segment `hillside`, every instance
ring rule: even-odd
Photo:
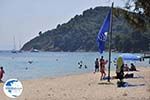
[[[61,25],[57,25],[56,29],[49,30],[43,33],[39,31],[39,36],[36,37],[25,44],[21,49],[27,51],[33,49],[31,48],[37,49],[43,51],[65,51],[69,52],[82,51],[87,51],[85,52],[92,51],[98,51],[98,47],[96,41],[97,34],[102,23],[104,19],[108,12],[109,8],[107,7],[97,7],[93,9],[91,8],[85,11],[81,15],[77,15],[69,21],[68,22]],[[145,30],[144,31],[132,26],[128,21],[127,18],[128,17],[136,16],[136,14],[131,13],[127,15],[127,11],[120,9],[116,8],[118,9],[114,9],[113,20],[113,49],[123,52],[134,52],[147,51],[149,50],[150,42],[150,32],[149,28]],[[106,50],[108,47],[108,40],[106,44]],[[150,24],[145,26],[150,27]]]

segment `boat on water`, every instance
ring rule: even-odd
[[[14,49],[10,52],[13,53],[22,53],[22,50],[14,50]]]
[[[39,50],[33,48],[29,51],[32,52],[39,52]]]
[[[13,37],[13,43],[14,47],[12,51],[10,52],[13,53],[17,53],[15,41],[15,37]]]
[[[13,53],[22,53],[22,50],[20,49],[21,50],[16,50],[16,49],[15,36],[14,38],[13,36],[13,44],[14,46],[12,51],[10,52]],[[19,40],[19,48],[21,48],[20,42]]]
[[[11,53],[17,53],[17,51],[16,50],[12,50]]]

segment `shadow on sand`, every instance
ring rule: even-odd
[[[138,87],[145,86],[145,84],[130,84],[127,82],[118,82],[117,85],[118,88],[123,87],[121,88],[134,87]]]
[[[98,83],[98,85],[114,85],[114,83],[108,82],[102,82]]]
[[[145,86],[145,84],[128,84],[127,88],[128,87],[134,87]]]

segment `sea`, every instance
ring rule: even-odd
[[[11,78],[15,79],[24,80],[36,79],[43,78],[59,77],[63,76],[79,74],[92,72],[91,73],[95,72],[94,71],[95,58],[99,58],[104,55],[104,59],[108,60],[109,56],[109,53],[107,52],[103,52],[105,53],[101,54],[98,52],[27,52],[15,53],[11,53],[11,51],[0,51],[0,66],[3,66],[5,72],[3,80],[7,80]],[[139,61],[126,61],[125,63],[129,64],[129,66],[131,62],[135,64],[136,66],[149,67],[150,67],[149,61],[148,59],[141,62]],[[111,70],[115,70],[116,65],[114,59],[123,53],[112,53],[111,60],[112,58],[111,69]],[[139,53],[135,53],[135,55],[141,56],[143,55]],[[108,65],[108,63],[106,66],[107,69]]]

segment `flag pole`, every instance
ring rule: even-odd
[[[109,59],[108,72],[108,82],[110,82],[110,73],[111,59],[111,49],[112,43],[111,45],[112,41],[112,27],[113,15],[112,16],[113,12],[113,8],[114,2],[112,2],[111,11],[111,18],[110,22],[109,35]]]

